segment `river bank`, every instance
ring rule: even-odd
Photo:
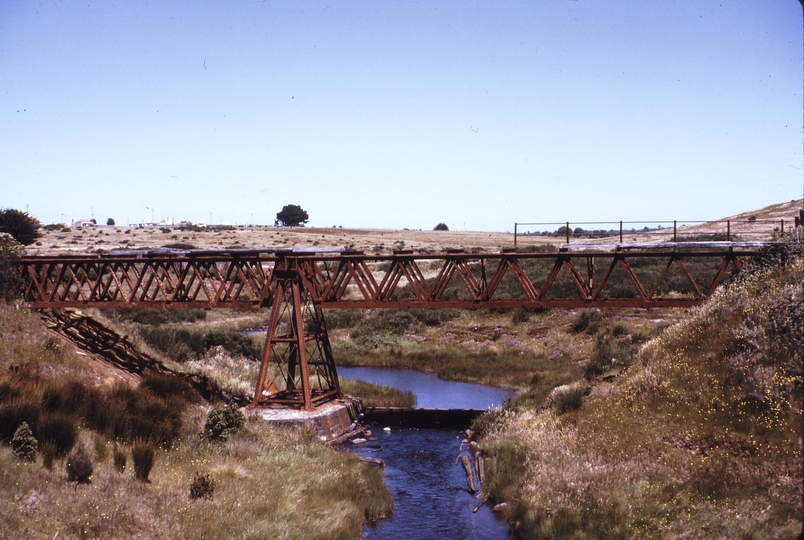
[[[630,366],[608,381],[605,374],[590,377],[591,395],[581,386],[558,387],[542,409],[512,403],[476,424],[481,431],[481,452],[488,457],[497,454],[500,474],[489,482],[491,502],[508,502],[513,537],[529,539],[578,537],[639,538],[799,538],[802,528],[804,477],[802,454],[804,387],[801,382],[804,344],[804,270],[799,259],[785,269],[760,271],[721,291],[682,322],[642,345]]]

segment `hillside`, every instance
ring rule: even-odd
[[[609,384],[599,377],[555,389],[541,407],[524,406],[514,402],[476,423],[483,436],[482,450],[497,463],[486,488],[494,502],[508,503],[508,519],[517,538],[606,538],[795,539],[802,531],[802,445],[804,385],[804,271],[799,260],[795,268],[755,274],[723,290],[684,320],[642,346],[633,362]],[[586,398],[587,385],[597,388]]]

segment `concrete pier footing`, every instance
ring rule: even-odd
[[[351,396],[346,396],[342,399],[337,399],[319,406],[312,411],[306,411],[297,409],[258,407],[251,409],[251,414],[258,414],[271,424],[277,427],[285,427],[294,428],[309,427],[315,430],[323,442],[332,442],[349,433],[353,425],[362,411],[362,405],[359,399]]]

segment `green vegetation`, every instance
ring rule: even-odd
[[[157,537],[174,538],[359,538],[366,519],[377,519],[392,512],[392,499],[382,483],[382,471],[360,464],[357,457],[324,446],[313,431],[274,431],[258,416],[252,416],[224,442],[212,442],[200,436],[209,410],[182,382],[149,375],[136,388],[123,383],[89,386],[98,377],[85,361],[46,332],[35,314],[0,303],[0,426],[3,432],[0,452],[0,493],[0,538],[94,538]],[[23,466],[9,444],[23,421],[28,423],[32,436],[47,432],[48,444],[39,443],[33,462]],[[214,496],[191,498],[188,487],[198,475],[214,484]],[[133,467],[125,467],[130,453]]]
[[[277,219],[283,226],[290,227],[298,226],[307,222],[309,219],[308,213],[305,211],[298,205],[289,204],[284,206],[282,210],[276,214]]]
[[[30,216],[25,212],[14,209],[0,209],[0,233],[8,233],[18,242],[24,245],[30,245],[40,238],[42,234],[40,230],[41,225],[37,219]]]
[[[68,481],[80,484],[89,484],[91,481],[91,477],[94,469],[92,461],[83,446],[79,446],[78,448],[68,455],[65,461],[65,469]]]
[[[24,251],[23,245],[16,241],[9,233],[0,232],[0,301],[12,301],[19,293],[21,284],[19,275],[16,265],[18,258],[23,255]]]
[[[802,409],[804,396],[804,295],[801,288],[804,271],[798,268],[755,273],[718,292],[708,303],[633,354],[629,365],[606,391],[577,400],[581,383],[553,390],[550,408],[523,404],[520,397],[476,421],[484,454],[490,459],[496,455],[497,467],[485,467],[489,478],[485,487],[492,502],[508,502],[507,516],[516,538],[796,538],[802,529]],[[627,349],[626,340],[638,343],[645,337],[615,324],[601,329],[595,351]],[[561,406],[562,394],[571,399]]]
[[[341,389],[345,394],[361,398],[362,402],[365,407],[413,407],[415,404],[415,399],[412,392],[408,391],[404,391],[394,388],[382,385],[371,384],[363,381],[344,378],[339,378]]]
[[[15,432],[11,442],[12,451],[15,456],[25,461],[33,461],[38,444],[37,439],[33,435],[27,422],[23,422]]]
[[[210,441],[226,441],[233,432],[242,427],[245,422],[245,417],[235,404],[228,404],[230,405],[217,406],[212,409],[207,418],[204,428],[203,436]]]

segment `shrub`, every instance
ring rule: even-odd
[[[21,278],[17,270],[17,259],[24,254],[24,247],[8,233],[0,232],[0,299],[10,301],[19,295],[22,283]]]
[[[43,444],[41,448],[42,458],[43,467],[52,472],[53,466],[53,462],[56,458],[56,451],[55,447],[52,443],[48,442]]]
[[[628,329],[625,325],[621,323],[617,323],[612,327],[611,331],[611,335],[616,337],[621,336],[628,334]]]
[[[14,209],[0,209],[0,232],[7,233],[11,235],[16,241],[24,245],[29,245],[33,243],[42,236],[40,229],[41,225],[37,219],[30,216],[25,212]]]
[[[65,465],[68,481],[79,483],[89,484],[93,471],[93,467],[92,460],[82,446],[80,446],[68,455]]]
[[[23,422],[15,432],[11,441],[12,451],[15,456],[25,461],[33,461],[37,447],[38,442],[34,437],[27,423]]]
[[[73,448],[78,438],[78,429],[75,420],[71,417],[58,413],[51,413],[39,420],[36,431],[40,441],[44,444],[52,444],[55,453],[55,457],[63,457]]]
[[[216,346],[221,346],[232,354],[240,355],[253,360],[257,360],[261,357],[262,349],[248,336],[235,331],[214,331],[206,334],[203,339],[204,350]]]
[[[31,426],[36,426],[39,416],[39,409],[38,405],[30,402],[13,401],[0,405],[0,441],[9,442],[20,425],[24,422]]]
[[[145,374],[139,386],[146,389],[155,395],[163,399],[174,398],[179,398],[184,401],[191,402],[197,401],[198,395],[190,384],[177,376],[168,374]]]
[[[585,309],[576,314],[571,324],[571,328],[574,333],[579,333],[585,331],[591,334],[595,333],[599,327],[599,324],[603,317],[598,309]]]
[[[602,374],[616,364],[625,367],[631,364],[638,351],[638,347],[633,344],[631,340],[614,340],[609,336],[605,335],[599,337],[596,349],[591,356],[590,360],[583,365],[583,374],[586,379],[591,379]]]
[[[132,447],[131,452],[135,476],[139,480],[145,482],[149,482],[149,475],[154,463],[155,457],[155,448],[153,442],[146,440],[136,440]]]
[[[2,403],[16,399],[22,395],[22,389],[12,382],[4,380],[0,382],[0,403]]]
[[[64,408],[65,402],[62,385],[52,384],[45,388],[41,395],[40,402],[42,409],[49,412],[62,410]]]
[[[514,310],[512,318],[512,322],[516,324],[520,323],[527,322],[532,314],[533,314],[533,310],[526,308],[519,308]]]
[[[223,441],[227,440],[230,434],[241,427],[245,422],[245,417],[236,404],[231,404],[227,405],[214,407],[210,412],[205,423],[203,436],[209,440],[216,441]]]
[[[550,401],[559,413],[564,413],[579,408],[582,404],[584,395],[588,394],[587,386],[580,382],[576,382],[568,385],[564,385],[554,388],[549,397]]]
[[[182,329],[155,327],[157,328],[143,328],[142,335],[145,341],[151,346],[166,353],[168,356],[177,361],[184,361],[189,358],[189,354],[198,355],[202,353],[204,349],[204,338],[202,334]]]
[[[198,471],[190,484],[190,497],[192,500],[203,499],[207,499],[211,500],[213,496],[215,485],[213,480],[211,480],[209,474],[202,475]]]
[[[127,456],[125,451],[122,447],[115,443],[112,454],[113,458],[113,463],[115,468],[119,473],[123,473],[125,469],[127,462]]]
[[[447,231],[449,230],[448,226],[444,223],[438,223],[434,228],[435,231]]]

